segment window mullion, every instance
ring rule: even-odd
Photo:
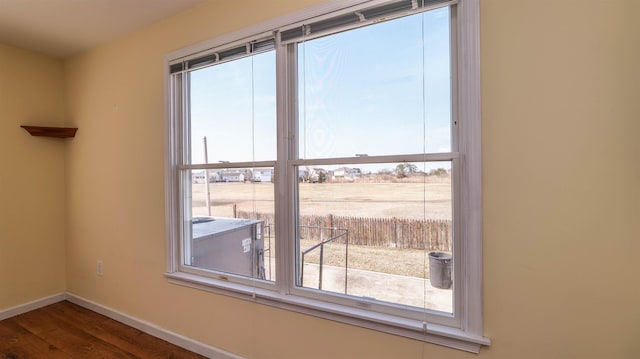
[[[288,162],[292,152],[295,152],[295,143],[292,139],[295,129],[296,64],[292,46],[281,45],[279,32],[276,36],[276,79],[277,109],[277,151],[275,187],[276,191],[275,197],[276,227],[276,270],[277,276],[276,283],[279,293],[288,294],[293,285],[294,275],[294,266],[293,259],[295,250],[293,240],[295,233],[293,217],[292,178],[292,172]]]

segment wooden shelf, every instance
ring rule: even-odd
[[[77,128],[61,127],[54,127],[32,126],[21,126],[33,136],[41,136],[61,138],[70,138],[74,137],[77,130]]]

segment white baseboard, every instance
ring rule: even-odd
[[[205,344],[162,328],[156,325],[107,307],[70,293],[66,293],[66,300],[90,310],[103,315],[137,329],[148,334],[166,341],[201,355],[214,359],[245,359],[242,357],[234,354]]]
[[[0,320],[8,319],[9,318],[37,309],[59,302],[65,300],[67,296],[66,293],[61,293],[35,300],[27,303],[9,308],[4,310],[0,310]]]
[[[0,320],[2,320],[37,309],[49,305],[65,300],[125,324],[148,334],[166,341],[183,348],[212,359],[245,359],[242,357],[234,354],[205,344],[162,328],[156,325],[131,316],[86,299],[71,293],[61,293],[0,311]]]

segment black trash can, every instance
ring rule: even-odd
[[[449,289],[452,285],[452,280],[451,276],[452,272],[452,255],[447,253],[439,252],[431,252],[429,255],[429,264],[430,282],[433,287],[443,289]]]

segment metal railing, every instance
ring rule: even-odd
[[[319,259],[318,265],[319,267],[318,290],[322,290],[324,255],[324,245],[333,242],[342,237],[345,237],[345,269],[344,292],[346,295],[348,286],[347,274],[348,270],[348,243],[349,245],[348,229],[343,228],[327,227],[305,226],[299,226],[302,228],[309,228],[325,230],[331,230],[333,234],[336,231],[342,231],[342,233],[332,236],[326,240],[322,240],[322,235],[320,242],[301,252],[300,285],[303,285],[304,277],[304,273],[305,255],[313,251],[318,248],[320,248]]]
[[[306,228],[314,230],[330,231],[334,234],[339,231],[341,233],[331,236],[325,240],[322,239],[322,231],[320,242],[301,252],[300,279],[300,285],[303,285],[304,275],[305,256],[315,250],[319,248],[319,258],[318,269],[319,273],[318,282],[318,289],[322,290],[324,262],[324,246],[341,238],[344,237],[345,241],[345,266],[344,293],[347,294],[348,284],[347,276],[348,270],[348,264],[349,230],[345,228],[310,226],[300,226],[300,228]],[[268,263],[263,264],[269,269],[264,271],[266,280],[272,280],[272,274],[273,268],[271,248],[272,250],[272,228],[273,224],[269,223],[265,223],[263,237],[267,242],[262,251],[263,259],[265,256]]]

